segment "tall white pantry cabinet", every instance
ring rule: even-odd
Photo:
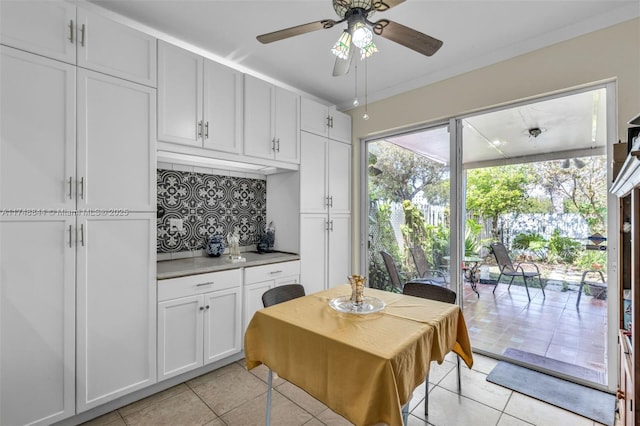
[[[156,382],[155,189],[155,142],[156,138],[155,39],[62,2],[1,2],[1,21],[0,192],[0,424],[51,424]]]
[[[342,284],[347,283],[347,276],[351,274],[351,122],[349,115],[331,109],[314,101],[303,98],[301,104],[301,153],[300,176],[300,238],[301,280],[308,293],[319,291]]]

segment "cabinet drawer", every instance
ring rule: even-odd
[[[296,260],[296,261],[283,262],[260,266],[245,268],[245,279],[244,281],[245,285],[269,280],[273,280],[292,275],[298,275],[300,272],[300,262]]]
[[[158,281],[158,301],[164,301],[180,297],[184,297],[239,286],[242,284],[242,274],[240,269],[203,274],[200,274]]]

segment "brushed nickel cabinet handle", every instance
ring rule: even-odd
[[[84,177],[81,177],[79,184],[80,188],[80,198],[83,199],[84,199]]]
[[[69,238],[68,243],[70,249],[72,246],[72,225],[69,225],[69,231],[68,229]]]
[[[85,47],[85,37],[86,29],[85,24],[82,24],[81,29],[81,46]]]
[[[212,285],[214,284],[214,281],[209,282],[196,284],[196,287],[198,287]]]
[[[80,240],[81,246],[85,247],[84,234],[84,227],[82,223],[80,226]]]
[[[71,44],[75,43],[74,42],[74,21],[72,20],[70,20],[69,27],[69,39]]]
[[[271,271],[270,274],[276,274],[284,272],[281,270],[274,270],[276,271]]]
[[[201,138],[203,133],[202,128],[203,130],[203,126],[202,121],[198,121],[197,124],[197,133],[199,138]]]
[[[208,139],[209,137],[209,123],[208,120],[205,124],[205,134],[204,132],[205,136],[205,139]]]
[[[69,199],[72,199],[72,178],[70,175],[68,183],[69,187],[69,191],[68,193]]]

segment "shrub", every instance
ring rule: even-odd
[[[548,244],[549,255],[548,256],[550,261],[559,261],[571,264],[577,259],[581,245],[580,243],[568,237],[564,237],[560,235],[560,231],[556,228],[553,232]]]

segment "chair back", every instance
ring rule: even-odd
[[[419,282],[413,282],[409,281],[404,285],[403,294],[433,300],[454,304],[457,296],[455,292],[447,288],[435,284]]]
[[[419,277],[424,277],[429,269],[429,265],[426,258],[423,248],[419,246],[415,246],[410,248],[410,252],[412,256]]]
[[[300,297],[305,296],[305,292],[304,287],[300,284],[289,284],[280,286],[270,289],[263,293],[262,298],[263,306],[266,307],[274,305],[293,299]]]
[[[380,254],[381,254],[387,270],[393,288],[402,289],[402,285],[399,271],[398,270],[391,255],[385,251],[381,251]]]
[[[503,243],[491,243],[491,250],[495,258],[501,272],[514,272],[515,270],[509,255]]]

